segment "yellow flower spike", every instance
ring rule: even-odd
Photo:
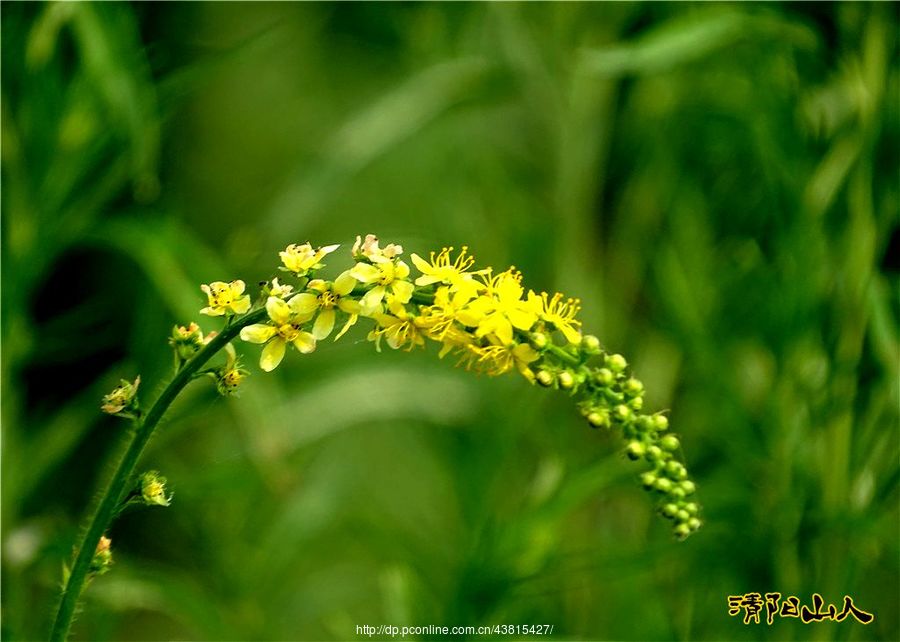
[[[325,256],[339,248],[340,244],[330,245],[314,249],[309,242],[301,245],[293,244],[289,245],[284,251],[278,252],[285,269],[299,276],[303,276],[311,270],[316,270],[325,266],[320,262]]]
[[[201,290],[208,296],[208,307],[201,309],[199,313],[211,316],[222,316],[229,313],[238,314],[245,314],[250,308],[251,304],[249,295],[241,296],[246,288],[243,280],[235,280],[228,283],[218,281],[201,285]]]
[[[582,322],[574,318],[581,308],[579,299],[570,298],[564,301],[562,293],[555,293],[552,298],[544,291],[540,296],[541,308],[541,318],[561,331],[570,344],[580,344],[582,337],[581,333],[578,329]],[[530,291],[529,300],[538,300],[537,295]]]
[[[422,275],[415,280],[415,284],[419,286],[425,286],[436,283],[441,283],[449,285],[456,285],[461,281],[471,280],[476,274],[486,274],[489,270],[480,270],[473,272],[466,271],[474,265],[475,259],[471,255],[467,255],[468,247],[463,245],[458,258],[451,260],[452,247],[444,248],[436,255],[433,251],[430,256],[430,261],[426,261],[414,253],[410,255],[411,260]]]

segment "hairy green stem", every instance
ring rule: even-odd
[[[181,368],[156,400],[143,419],[137,422],[129,444],[105,490],[78,547],[77,553],[67,581],[63,588],[58,609],[50,637],[51,642],[63,642],[67,639],[77,604],[89,575],[90,566],[99,541],[116,515],[120,503],[129,490],[129,481],[140,457],[152,433],[173,401],[192,379],[194,374],[240,332],[241,328],[266,318],[266,310],[262,307],[232,321]]]

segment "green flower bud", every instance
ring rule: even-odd
[[[536,380],[538,384],[545,387],[549,387],[553,385],[554,381],[554,377],[552,373],[546,370],[539,370],[535,376]]]
[[[628,365],[626,359],[620,353],[606,356],[606,366],[614,373],[620,373],[624,371]]]
[[[646,472],[641,475],[641,482],[645,489],[649,490],[655,487],[655,483],[658,477],[652,472]]]
[[[677,505],[673,503],[668,503],[663,506],[661,510],[664,516],[671,518],[674,518],[678,511]]]
[[[593,355],[598,354],[601,350],[600,340],[595,335],[583,335],[581,343],[581,347],[584,352],[589,355]]]
[[[690,516],[684,509],[680,510],[676,513],[676,518],[678,521],[685,522],[690,518]]]
[[[623,384],[622,388],[625,394],[630,397],[637,397],[643,393],[644,389],[642,382],[635,378],[630,378]]]
[[[613,412],[616,419],[622,422],[627,422],[631,420],[634,416],[632,411],[627,405],[620,404],[615,407]]]
[[[575,378],[571,371],[565,370],[561,371],[557,378],[560,388],[567,390],[572,389],[575,384]]]
[[[112,564],[111,539],[105,536],[101,536],[94,553],[90,566],[90,571],[97,575],[101,575],[107,572]]]
[[[659,461],[662,457],[662,450],[657,446],[653,445],[647,448],[646,456],[647,460],[651,462],[655,462]]]
[[[536,350],[540,351],[546,348],[549,343],[548,337],[545,333],[541,332],[535,332],[530,335],[530,343],[532,347]]]
[[[627,445],[626,449],[626,453],[629,459],[636,460],[640,458],[644,454],[645,450],[645,446],[640,442],[636,441],[632,441]]]
[[[666,470],[670,477],[675,480],[684,480],[687,476],[687,472],[685,468],[681,463],[674,461],[669,461],[666,466]]]
[[[681,523],[675,526],[674,531],[675,534],[678,539],[681,540],[685,539],[690,533],[690,528],[687,524]]]
[[[664,431],[668,428],[669,422],[667,417],[660,414],[656,414],[653,418],[655,425],[655,429],[660,432]]]
[[[643,397],[636,397],[631,399],[628,403],[629,407],[636,411],[640,411],[643,407]]]
[[[637,419],[636,424],[637,428],[643,433],[648,433],[652,431],[654,423],[652,417],[645,415],[640,415]]]
[[[665,435],[660,441],[660,446],[664,449],[671,452],[675,451],[679,448],[680,444],[678,438],[673,435]]]
[[[690,503],[685,504],[684,508],[688,513],[689,515],[694,516],[698,515],[699,508],[697,504],[693,502],[688,502]]]
[[[612,371],[606,368],[602,368],[597,370],[594,376],[595,381],[598,385],[606,387],[611,385],[614,381],[615,377]]]
[[[624,395],[620,393],[616,392],[610,388],[605,388],[602,392],[603,397],[608,401],[610,405],[614,405],[621,404],[624,400]]]
[[[667,478],[661,477],[656,480],[655,484],[655,488],[659,491],[664,493],[668,493],[672,490],[673,486],[673,482]]]
[[[694,493],[696,489],[695,483],[689,480],[685,480],[680,482],[680,486],[683,491],[686,495],[690,495]]]
[[[587,417],[589,423],[593,428],[609,427],[609,417],[606,411],[595,411],[590,413]]]
[[[673,499],[678,500],[682,500],[685,496],[684,492],[680,486],[676,486],[669,492],[669,496]]]
[[[698,518],[694,517],[688,520],[687,524],[689,528],[693,531],[698,530],[702,524]]]

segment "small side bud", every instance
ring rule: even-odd
[[[642,382],[635,378],[629,378],[624,384],[622,388],[625,394],[630,397],[637,397],[643,393],[644,389]]]
[[[538,384],[544,387],[549,387],[553,385],[554,381],[554,377],[552,373],[546,370],[540,370],[536,373],[535,377]]]
[[[676,451],[680,447],[680,443],[677,437],[673,435],[666,435],[659,441],[660,445],[663,449],[667,451],[672,452]]]
[[[614,373],[620,373],[624,371],[628,365],[626,360],[620,353],[606,356],[606,366]]]
[[[90,571],[98,575],[104,574],[108,571],[112,564],[111,539],[105,536],[101,536],[94,553],[90,566]]]
[[[644,444],[638,441],[631,441],[626,447],[626,454],[630,460],[636,460],[640,458],[645,452],[645,448]]]
[[[140,382],[140,376],[138,376],[133,383],[122,380],[119,386],[115,388],[108,394],[103,397],[102,411],[108,414],[125,417],[133,417],[138,410],[138,403],[136,395]]]
[[[681,523],[675,526],[674,531],[676,537],[680,540],[685,539],[689,535],[691,531],[690,527],[687,524]]]
[[[609,386],[614,382],[615,378],[613,373],[610,369],[606,368],[601,368],[594,374],[594,379],[597,384],[604,387]]]
[[[599,410],[598,411],[594,411],[588,414],[587,419],[590,425],[595,428],[609,427],[609,416],[605,411]]]
[[[680,482],[680,487],[685,494],[685,495],[689,495],[693,494],[696,490],[696,486],[693,481],[689,480],[685,480]]]
[[[660,432],[667,430],[669,425],[668,417],[658,414],[653,417],[655,431],[656,430]]]
[[[691,531],[696,531],[701,527],[702,523],[700,519],[694,517],[687,520],[687,524]]]
[[[599,339],[593,335],[583,335],[581,342],[581,348],[584,353],[590,355],[595,355],[600,353],[601,349],[601,345]]]
[[[549,342],[548,336],[542,332],[535,332],[530,335],[530,344],[532,348],[539,351],[543,350],[548,346]]]
[[[148,471],[141,476],[140,481],[141,498],[146,505],[150,505],[169,506],[171,502],[171,496],[167,496],[166,491],[166,478],[159,475],[158,471]]]
[[[670,518],[674,518],[678,511],[677,505],[673,503],[668,503],[662,506],[661,511],[663,515]]]
[[[575,383],[575,377],[569,370],[564,370],[558,374],[557,380],[560,387],[565,390],[570,390],[574,387]]]

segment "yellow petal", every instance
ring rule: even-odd
[[[291,310],[296,314],[300,316],[310,315],[319,307],[318,298],[316,295],[309,293],[301,293],[291,298],[288,304]]]
[[[233,311],[237,314],[243,314],[247,312],[251,307],[251,303],[249,295],[237,299],[232,303],[231,307]]]
[[[338,301],[338,308],[349,314],[359,314],[368,309],[363,306],[358,302],[351,299],[343,298]]]
[[[432,273],[433,269],[431,265],[413,252],[410,256],[411,259],[416,268],[424,275]]]
[[[410,273],[410,269],[408,265],[402,260],[398,260],[395,265],[394,272],[394,279],[404,279],[408,277]]]
[[[321,340],[327,337],[332,331],[334,326],[336,313],[335,313],[334,309],[327,309],[321,311],[317,317],[313,327],[312,335],[318,340]]]
[[[225,313],[223,309],[219,308],[207,307],[200,310],[200,314],[211,316],[221,316]]]
[[[537,319],[535,315],[529,312],[524,312],[520,310],[509,310],[507,313],[507,317],[514,327],[520,330],[526,331],[530,329]]]
[[[241,329],[240,334],[240,338],[245,341],[257,344],[262,344],[269,340],[276,332],[274,327],[266,324],[252,324]]]
[[[513,350],[513,354],[517,361],[528,363],[532,363],[540,358],[540,354],[533,349],[530,345],[522,343],[516,346]]]
[[[334,340],[336,341],[348,331],[351,326],[355,324],[359,316],[355,314],[351,314],[348,320],[345,324],[341,330],[337,335]]]
[[[301,353],[306,354],[313,352],[316,347],[316,339],[310,332],[301,331],[293,342],[294,347]]]
[[[381,270],[374,266],[368,263],[358,263],[349,271],[354,278],[363,283],[369,283],[377,281],[381,278]]]
[[[271,320],[280,325],[286,324],[290,322],[291,311],[287,304],[280,298],[270,296],[267,300],[266,307],[268,314]]]
[[[557,324],[558,329],[562,332],[566,339],[570,344],[580,344],[582,337],[581,333],[574,329],[571,325],[565,324]]]
[[[334,282],[333,292],[341,296],[349,294],[353,289],[356,284],[356,279],[349,270],[340,274]]]
[[[429,275],[424,275],[419,277],[415,280],[415,284],[419,286],[426,286],[440,281],[441,279],[437,277]]]
[[[399,301],[404,304],[409,302],[414,291],[414,287],[411,282],[398,280],[393,282],[392,286],[391,286],[394,297]]]
[[[244,293],[245,287],[245,283],[241,280],[233,280],[229,285],[233,296],[238,296]]]
[[[285,353],[286,345],[285,341],[280,337],[275,337],[263,348],[259,364],[261,369],[267,372],[271,372],[279,365],[283,358]]]
[[[360,301],[363,307],[367,309],[372,309],[379,305],[383,299],[385,294],[385,288],[382,286],[377,286],[365,294]]]

